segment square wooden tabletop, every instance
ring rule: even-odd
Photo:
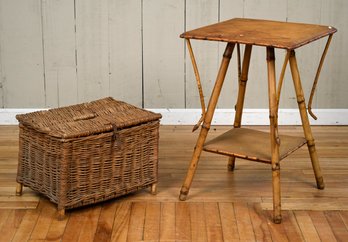
[[[299,23],[295,23],[275,21],[239,18],[235,18],[233,19],[210,25],[186,32],[180,35],[180,38],[230,42],[244,44],[249,44],[263,46],[267,46],[286,49],[294,49],[336,32],[338,30],[333,27],[320,25]]]

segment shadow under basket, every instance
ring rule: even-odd
[[[151,192],[155,195],[158,178],[158,156],[159,122],[161,115],[141,109],[121,101],[117,101],[109,97],[91,102],[59,108],[25,114],[16,116],[19,122],[19,150],[17,180],[17,195],[21,195],[23,185],[46,196],[53,202],[57,204],[59,214],[64,215],[66,209],[78,207],[103,201],[131,193],[143,188],[151,187]]]

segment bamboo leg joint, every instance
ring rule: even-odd
[[[202,127],[203,128],[207,130],[209,130],[211,126],[211,124],[209,123],[203,122]]]
[[[278,161],[277,163],[273,163],[272,166],[272,171],[280,171],[280,165]]]
[[[305,98],[302,96],[297,96],[297,103],[300,104],[305,103]]]
[[[307,146],[310,147],[308,148],[315,147],[315,143],[313,138],[312,140],[308,140],[307,142]]]

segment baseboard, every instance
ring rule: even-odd
[[[193,125],[198,121],[201,115],[201,109],[150,109],[148,110],[163,114],[162,115],[161,124],[166,125]],[[319,119],[317,120],[310,118],[310,123],[313,125],[348,125],[348,109],[317,109],[313,111]],[[269,113],[268,109],[244,109],[242,124],[245,125],[269,125]],[[0,125],[15,125],[18,124],[15,115],[41,110],[43,109],[0,109]],[[299,113],[297,109],[280,109],[278,121],[280,125],[300,125],[301,121]],[[216,109],[212,124],[215,125],[230,125],[233,123],[235,110],[231,109]]]

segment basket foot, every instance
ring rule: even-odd
[[[17,183],[16,188],[16,196],[21,196],[22,194],[23,188],[23,184],[19,183]]]
[[[64,220],[65,216],[65,210],[63,207],[62,209],[58,209],[57,214],[58,212],[57,218],[59,221]]]
[[[156,195],[157,193],[157,183],[155,183],[151,185],[151,193],[152,195]]]

